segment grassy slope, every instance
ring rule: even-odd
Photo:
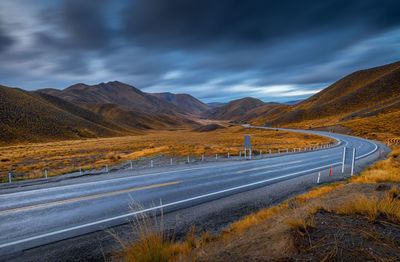
[[[5,175],[8,170],[12,169],[16,174],[31,177],[42,176],[43,169],[48,168],[51,176],[77,169],[81,167],[86,169],[103,167],[107,164],[111,165],[144,157],[149,157],[157,155],[167,155],[184,157],[188,156],[200,158],[202,154],[210,156],[217,154],[225,155],[229,152],[233,155],[237,155],[242,148],[243,134],[251,134],[253,144],[256,149],[273,150],[297,147],[304,147],[319,144],[329,143],[331,140],[321,137],[277,131],[249,130],[238,127],[232,127],[204,133],[187,130],[163,131],[148,132],[143,135],[66,141],[43,143],[20,144],[16,146],[0,147],[0,174]]]
[[[345,129],[349,129],[353,134],[365,136],[372,138],[384,140],[388,137],[399,136],[400,132],[397,126],[400,119],[400,62],[360,71],[351,74],[342,79],[315,95],[297,105],[291,106],[279,105],[272,108],[268,106],[263,112],[262,108],[254,110],[252,115],[249,115],[244,119],[256,124],[264,124],[276,126],[303,128],[312,128],[336,126],[341,126]]]
[[[71,139],[104,136],[110,136],[121,135],[123,131],[114,127],[110,124],[88,111],[81,108],[77,108],[66,102],[64,103],[18,89],[4,87],[0,85],[0,141],[4,143],[8,143],[24,141],[38,141],[63,139],[67,138]]]

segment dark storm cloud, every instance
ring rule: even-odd
[[[40,42],[46,44],[56,46],[63,49],[67,48],[90,49],[92,50],[105,48],[109,46],[115,34],[107,16],[111,2],[106,0],[87,1],[73,0],[68,0],[63,2],[58,6],[52,6],[46,9],[43,13],[43,19],[47,21],[54,29],[58,34],[53,31],[41,33],[37,35]]]
[[[108,0],[90,1],[64,0],[31,2],[27,0],[5,0],[0,3],[0,50],[2,57],[0,64],[0,76],[8,83],[28,88],[55,87],[61,88],[76,82],[96,83],[101,81],[116,80],[124,81],[148,91],[188,92],[202,99],[222,101],[243,96],[256,96],[265,100],[283,101],[306,97],[352,71],[394,61],[399,58],[400,28],[400,2],[392,0],[383,1],[361,0],[311,1],[281,0],[277,1],[211,0],[196,1],[178,0],[129,0],[116,1]],[[16,19],[16,9],[21,20]]]
[[[400,6],[399,1],[391,0],[381,2],[368,0],[348,1],[349,0],[322,1],[306,0],[302,1],[290,0],[271,1],[261,0],[240,0],[236,1],[226,0],[215,1],[211,0],[196,1],[178,0],[165,1],[161,0],[137,0],[132,3],[125,13],[124,29],[127,34],[138,41],[142,41],[148,44],[160,46],[176,45],[180,47],[201,46],[222,42],[230,45],[244,45],[251,44],[258,45],[307,34],[321,33],[325,30],[334,29],[346,32],[346,27],[351,27],[355,25],[366,26],[367,30],[362,30],[353,33],[363,35],[398,24],[400,18],[397,12]]]
[[[8,35],[4,33],[4,31],[1,26],[1,21],[0,23],[0,52],[4,51],[7,47],[10,47],[13,43],[14,40]]]

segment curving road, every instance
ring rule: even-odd
[[[375,142],[355,137],[316,131],[299,131],[327,136],[337,140],[338,144],[334,147],[314,151],[286,154],[275,157],[251,161],[228,161],[217,163],[206,163],[199,165],[188,165],[184,167],[172,167],[161,169],[152,169],[140,172],[132,170],[119,171],[112,174],[80,178],[18,189],[13,192],[0,192],[0,256],[109,227],[127,222],[139,213],[161,210],[169,212],[268,185],[284,180],[288,180],[328,169],[332,166],[341,166],[343,147],[355,147],[357,151],[357,162],[361,163],[363,160],[374,161],[379,157],[378,146]],[[140,203],[142,208],[138,209],[133,208],[131,203]]]

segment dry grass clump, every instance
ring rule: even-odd
[[[325,144],[332,141],[323,137],[288,132],[268,130],[245,129],[239,126],[203,133],[184,130],[149,132],[145,135],[64,141],[45,143],[34,143],[0,147],[0,176],[5,177],[9,171],[26,178],[43,177],[44,170],[48,169],[49,177],[81,169],[102,168],[106,165],[125,163],[130,160],[135,160],[145,157],[149,157],[157,155],[169,155],[175,157],[184,156],[199,157],[203,154],[211,156],[217,154],[225,156],[228,152],[232,155],[238,155],[242,147],[244,134],[252,134],[252,144],[256,149],[267,150],[274,150],[298,147],[308,147],[319,144]]]
[[[316,198],[324,195],[335,190],[340,187],[343,186],[343,183],[331,183],[333,184],[324,185],[317,187],[316,187],[305,193],[295,197],[294,199],[300,202],[305,202],[311,199],[315,199]]]
[[[358,183],[383,183],[387,182],[400,183],[400,147],[395,147],[392,152],[387,159],[379,162],[374,165],[366,170],[367,171],[362,172],[360,176],[355,177],[350,181]]]
[[[309,206],[309,207],[297,210],[294,211],[294,214],[289,214],[291,215],[286,217],[285,223],[289,226],[290,229],[295,230],[302,234],[306,233],[307,229],[308,228],[313,227],[315,226],[314,219],[314,215],[319,209],[319,207],[315,206]]]
[[[388,193],[381,197],[376,195],[372,196],[360,195],[356,196],[355,198],[333,208],[333,211],[339,214],[348,215],[366,215],[370,221],[374,221],[382,216],[394,222],[400,222],[400,202],[398,197],[400,192],[397,187],[393,187]]]
[[[269,218],[285,209],[289,208],[288,202],[283,202],[283,203],[276,206],[273,206],[268,208],[262,209],[257,212],[253,214],[248,215],[241,219],[231,224],[223,233],[224,236],[228,236],[232,233],[239,233],[244,231],[251,227],[256,225],[268,218]]]

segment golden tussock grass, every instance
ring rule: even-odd
[[[374,221],[378,218],[382,216],[394,222],[400,222],[400,202],[398,198],[400,190],[396,187],[393,187],[390,191],[383,196],[373,195],[375,196],[358,195],[353,199],[335,207],[333,211],[339,214],[348,215],[366,215],[370,221]]]
[[[366,170],[362,172],[360,176],[355,177],[350,181],[357,183],[380,183],[387,182],[400,183],[400,147],[394,147],[393,150],[387,159],[378,162],[371,167]]]
[[[34,143],[0,147],[0,175],[5,176],[8,171],[31,178],[36,177],[43,177],[44,169],[48,169],[50,176],[66,173],[82,169],[102,168],[105,164],[112,165],[155,155],[186,156],[198,157],[202,155],[226,154],[237,155],[242,148],[244,134],[252,134],[252,145],[258,150],[274,150],[298,147],[308,147],[331,142],[328,138],[282,131],[247,129],[240,127],[231,127],[224,129],[208,132],[194,132],[190,130],[183,130],[148,132],[146,135],[63,141],[46,143]]]
[[[297,195],[294,199],[298,201],[303,202],[307,201],[311,199],[315,199],[316,198],[324,195],[335,190],[340,187],[343,186],[343,183],[331,183],[333,184],[324,185],[317,187],[313,188],[307,192],[298,196]]]

